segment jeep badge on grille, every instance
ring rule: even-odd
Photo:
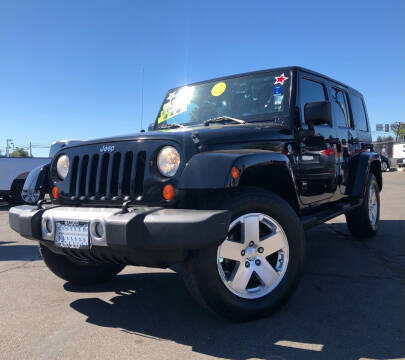
[[[110,153],[114,151],[115,150],[115,146],[113,145],[104,145],[100,148],[100,152],[102,153],[104,152],[108,152]]]

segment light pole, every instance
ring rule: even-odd
[[[12,144],[13,140],[14,139],[6,139],[6,157],[9,157],[9,152],[10,148],[9,143],[10,143],[14,146],[13,142]]]

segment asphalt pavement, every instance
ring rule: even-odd
[[[405,172],[391,172],[384,174],[384,188],[381,194],[382,204],[380,228],[377,236],[370,240],[359,241],[348,233],[343,215],[307,232],[307,260],[304,275],[296,293],[280,312],[266,319],[247,323],[233,323],[206,312],[191,299],[178,275],[169,270],[128,267],[112,282],[103,285],[80,287],[67,283],[53,275],[40,259],[35,242],[23,238],[9,229],[7,206],[0,206],[0,359],[207,359],[211,358],[280,360],[287,359],[363,359],[399,359],[405,357]]]

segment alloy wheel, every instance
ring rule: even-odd
[[[21,196],[24,201],[24,202],[34,204],[39,200],[41,195],[40,192],[41,191],[32,191],[24,190],[21,192]]]
[[[278,222],[268,215],[260,213],[249,213],[239,217],[231,223],[226,240],[218,247],[217,258],[217,267],[222,281],[229,291],[242,298],[251,299],[256,299],[265,296],[276,288],[283,278],[287,270],[289,255],[289,247],[287,238],[282,228]]]
[[[369,193],[368,205],[369,215],[369,219],[372,225],[375,225],[377,220],[378,210],[378,206],[376,190],[375,186],[370,186]]]

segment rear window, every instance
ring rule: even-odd
[[[363,100],[361,97],[354,95],[350,94],[350,100],[353,117],[355,126],[356,129],[364,131],[368,131],[367,119],[366,117],[364,105]]]
[[[342,90],[335,88],[331,88],[331,97],[330,102],[331,100],[333,114],[335,122],[338,126],[343,127],[350,127],[350,121],[348,111],[346,94]]]

